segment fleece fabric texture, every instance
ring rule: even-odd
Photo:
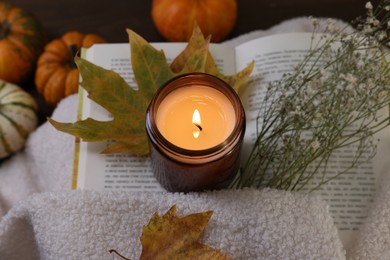
[[[227,190],[215,192],[182,194],[163,193],[155,194],[147,193],[74,191],[70,190],[72,176],[74,143],[74,137],[57,131],[49,124],[45,123],[32,133],[27,141],[25,149],[2,164],[0,170],[0,259],[118,259],[106,251],[113,247],[131,259],[136,259],[141,251],[139,239],[141,230],[156,210],[163,215],[173,204],[177,205],[178,215],[182,216],[201,211],[213,210],[214,213],[200,240],[237,259],[345,259],[345,253],[325,203],[317,197],[297,193],[271,190]],[[390,191],[390,180],[385,179],[371,214],[356,241],[354,249],[347,252],[347,259],[390,259],[390,207],[389,203]],[[230,47],[258,37],[281,32],[303,32],[312,31],[311,22],[306,18],[299,18],[286,21],[265,31],[256,31],[226,42]],[[73,95],[63,100],[56,109],[52,117],[58,121],[71,122],[76,121],[77,96]]]
[[[0,258],[9,259],[112,259],[107,250],[114,248],[130,259],[138,259],[142,248],[139,239],[143,226],[147,225],[154,212],[159,212],[160,217],[175,203],[179,217],[198,212],[213,210],[213,215],[202,236],[201,241],[236,259],[343,259],[344,251],[326,204],[317,198],[303,194],[270,190],[249,190],[227,190],[214,192],[185,194],[175,193],[144,193],[108,192],[100,193],[89,191],[81,191],[57,193],[45,193],[33,196],[12,209],[3,219],[0,225]]]

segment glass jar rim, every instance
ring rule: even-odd
[[[240,99],[238,95],[232,87],[220,78],[206,73],[196,72],[190,73],[182,74],[171,79],[160,87],[155,94],[147,110],[146,117],[146,130],[152,142],[158,144],[164,148],[163,152],[172,158],[176,158],[180,157],[180,160],[187,162],[194,162],[192,161],[203,162],[211,161],[221,157],[227,153],[242,139],[245,131],[245,112]],[[190,150],[175,145],[169,141],[163,136],[158,128],[154,119],[161,101],[170,93],[176,89],[183,87],[187,87],[193,85],[199,85],[213,88],[219,91],[227,97],[232,104],[236,115],[236,121],[233,129],[225,141],[207,149],[197,150]]]

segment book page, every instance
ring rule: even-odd
[[[161,186],[154,177],[150,164],[149,157],[139,157],[128,154],[109,154],[105,155],[100,153],[107,144],[106,142],[90,143],[80,141],[79,146],[77,172],[77,188],[99,190],[108,190],[157,191],[162,190]],[[128,43],[122,44],[98,44],[85,51],[85,58],[95,64],[114,71],[121,75],[129,85],[135,89],[139,88],[138,87],[132,71],[130,59],[130,47]],[[223,73],[230,74],[234,73],[234,51],[229,47],[210,44],[210,50],[218,67]],[[81,100],[80,104],[82,113],[81,118],[84,119],[88,117],[103,121],[107,121],[112,119],[112,115],[103,108],[94,102],[88,99],[86,91],[81,90],[80,95]],[[153,46],[158,49],[163,49],[169,63],[185,48],[186,43],[154,43]]]
[[[239,70],[255,59],[255,68],[247,88],[240,94],[246,111],[247,121],[247,129],[245,140],[244,162],[256,138],[256,119],[260,105],[264,97],[266,88],[269,82],[280,79],[284,73],[291,72],[294,66],[303,59],[310,45],[312,35],[308,33],[287,34],[265,37],[242,44],[236,48],[237,68]],[[381,141],[378,148],[378,154],[374,160],[368,161],[361,158],[359,167],[344,174],[322,186],[314,192],[330,205],[330,212],[338,229],[345,247],[348,248],[353,242],[354,235],[366,218],[376,190],[378,177],[385,169],[383,156],[390,153],[389,129],[380,133]],[[343,169],[346,165],[350,165],[354,147],[349,147],[336,152],[327,170],[328,175],[336,174],[338,169]],[[311,183],[314,187],[319,180],[314,179]]]

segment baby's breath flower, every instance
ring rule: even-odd
[[[320,25],[316,18],[311,18],[315,32],[321,28],[326,28],[327,34],[322,34],[321,39],[325,44],[312,48],[301,63],[297,65],[292,73],[284,75],[279,81],[271,82],[263,102],[264,106],[259,110],[257,139],[249,159],[242,169],[236,186],[241,187],[249,186],[288,189],[302,189],[315,174],[324,174],[331,154],[348,144],[354,144],[357,148],[352,164],[339,172],[338,175],[357,166],[358,159],[364,156],[368,159],[375,153],[376,145],[373,141],[373,134],[389,125],[390,117],[379,118],[376,111],[389,106],[390,71],[384,55],[383,45],[389,44],[388,28],[390,27],[389,0],[384,0],[384,4],[380,5],[380,10],[375,10],[371,2],[366,2],[367,18],[361,19],[356,32],[348,33],[338,28],[333,20],[327,20],[325,26]],[[307,176],[307,168],[316,169]],[[382,19],[375,17],[375,13],[382,13]],[[329,179],[325,179],[319,185],[326,183]]]
[[[314,140],[311,144],[311,147],[315,150],[319,149],[320,147],[320,142],[319,144],[318,140]]]
[[[312,20],[311,21],[313,25],[313,27],[316,27],[314,28],[318,27],[319,23],[317,18],[311,17],[308,18]]]
[[[335,32],[336,28],[337,29],[336,25],[336,21],[333,19],[327,19],[327,26],[326,31],[331,32]]]
[[[366,9],[371,10],[373,9],[373,6],[370,1],[368,1],[365,6]]]

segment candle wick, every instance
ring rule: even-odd
[[[202,131],[202,128],[199,124],[195,123],[193,124],[197,127],[198,127],[199,130]]]

